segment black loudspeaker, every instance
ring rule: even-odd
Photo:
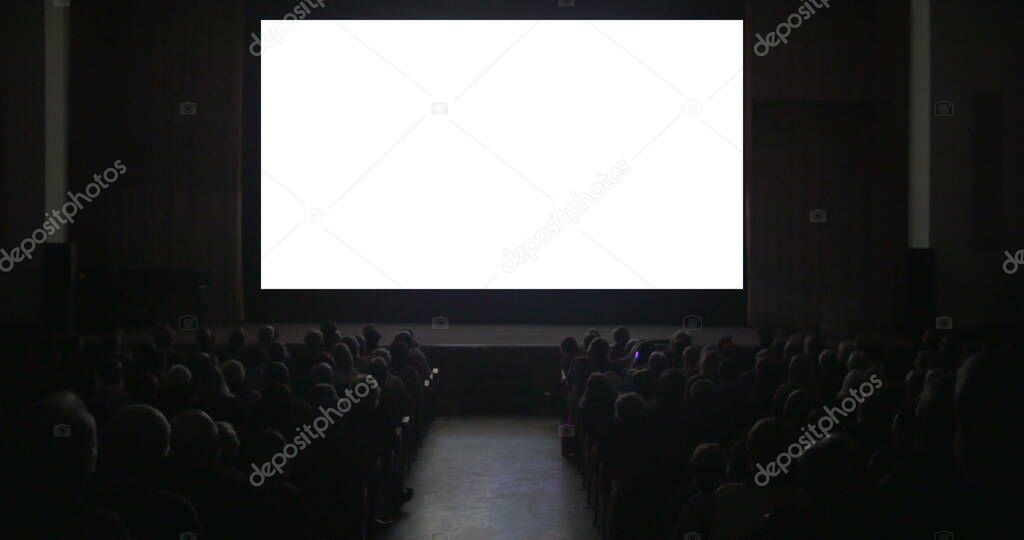
[[[41,312],[43,322],[47,331],[60,334],[72,334],[75,330],[77,269],[75,245],[67,243],[46,243],[44,251],[44,276]]]
[[[908,304],[907,330],[917,337],[924,329],[934,328],[936,304],[935,297],[935,266],[934,253],[932,249],[910,249],[909,253],[908,276],[909,283],[907,289],[909,295]]]

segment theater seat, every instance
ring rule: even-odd
[[[800,505],[803,499],[801,492],[797,488],[781,487],[777,488],[773,487],[758,488],[735,483],[721,485],[716,492],[716,511],[713,530],[715,538],[747,538],[763,530],[765,523],[765,515],[780,505]]]

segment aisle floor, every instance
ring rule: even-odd
[[[585,494],[581,488],[581,478],[572,463],[561,457],[556,419],[528,417],[456,417],[436,419],[415,463],[408,485],[416,490],[414,499],[404,507],[402,517],[380,536],[387,540],[593,540],[600,538],[599,532],[591,523],[593,514],[585,505]]]

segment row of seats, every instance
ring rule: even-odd
[[[129,343],[119,333],[94,340],[43,341],[23,362],[14,362],[12,379],[23,383],[4,387],[0,414],[5,464],[2,482],[4,501],[16,501],[27,510],[0,526],[0,536],[11,538],[369,538],[399,517],[401,508],[414,494],[404,485],[433,419],[440,371],[431,367],[411,331],[399,332],[386,347],[375,327],[367,326],[359,336],[342,336],[327,322],[318,330],[310,330],[302,344],[283,344],[273,326],[261,327],[254,341],[238,328],[222,344],[209,329],[175,333],[169,326],[159,326],[141,343]]]
[[[1010,423],[1020,420],[1021,406],[1014,388],[1023,380],[1020,343],[1001,340],[968,341],[950,333],[927,333],[912,351],[870,352],[856,340],[824,344],[814,333],[783,336],[748,354],[725,337],[713,343],[696,344],[684,330],[659,343],[630,340],[626,328],[617,328],[612,344],[590,331],[580,345],[572,336],[562,341],[564,418],[560,431],[563,455],[576,461],[595,526],[606,540],[641,538],[695,540],[711,538],[933,538],[989,538],[1013,515],[1008,486],[1018,493],[1020,473]]]

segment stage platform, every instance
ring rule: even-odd
[[[523,346],[528,347],[557,346],[564,337],[573,336],[581,340],[589,328],[596,328],[606,340],[611,341],[613,326],[587,325],[465,324],[449,321],[447,328],[437,327],[431,323],[378,324],[374,325],[383,336],[382,343],[390,343],[392,336],[403,329],[411,329],[423,347],[456,346]],[[710,327],[689,331],[695,342],[703,344],[716,342],[721,336],[729,335],[738,346],[753,347],[758,345],[758,335],[756,330],[748,327]],[[627,325],[632,337],[641,340],[667,340],[681,326],[663,325]],[[310,330],[319,329],[319,323],[270,323],[278,330],[281,340],[287,343],[303,343],[305,334]],[[362,332],[363,324],[337,324],[339,331],[342,335],[354,335]],[[218,342],[224,342],[232,328],[240,325],[214,327]],[[248,336],[254,340],[258,328],[262,324],[241,324]],[[177,333],[177,339],[184,344],[192,341],[191,333],[187,331]]]
[[[439,413],[444,415],[473,414],[554,414],[559,410],[558,398],[563,362],[557,346],[565,336],[575,336],[580,342],[589,328],[596,328],[605,339],[612,340],[613,326],[575,325],[525,325],[459,324],[450,321],[447,328],[432,324],[374,324],[383,337],[380,343],[389,344],[393,336],[404,328],[412,330],[433,367],[439,368],[438,384],[435,388]],[[752,355],[758,344],[758,335],[754,329],[741,327],[711,327],[690,331],[692,338],[698,344],[714,343],[722,336],[729,335],[745,355]],[[282,340],[295,350],[300,349],[307,331],[319,328],[319,323],[272,323]],[[660,342],[664,348],[678,326],[626,325],[634,339]],[[363,324],[337,324],[340,333],[347,336],[361,333]],[[187,347],[194,343],[193,332],[181,331],[175,337],[181,345]],[[234,325],[214,328],[217,341],[223,345]],[[242,324],[250,343],[254,342],[259,324]]]
[[[572,336],[581,341],[588,329],[595,327],[605,339],[612,340],[613,325],[460,324],[449,320],[447,326],[438,323],[383,323],[374,325],[382,335],[381,345],[390,344],[394,335],[404,329],[412,329],[432,367],[440,371],[434,388],[439,412],[445,414],[552,414],[559,410],[558,399],[564,365],[558,346],[563,337]],[[716,343],[722,336],[730,336],[736,345],[745,370],[752,368],[754,355],[759,347],[759,333],[751,327],[732,326],[703,328],[688,330],[696,345]],[[271,323],[294,354],[300,354],[306,333],[319,327],[319,322],[299,323]],[[626,325],[634,339],[656,342],[659,349],[667,349],[669,338],[680,327],[673,325]],[[864,342],[868,349],[883,359],[888,349],[907,349],[907,342],[892,336],[876,336]],[[232,329],[240,327],[246,331],[248,343],[255,344],[260,323],[213,326],[217,345],[224,346]],[[181,330],[176,333],[176,341],[183,351],[195,346],[195,331]],[[360,334],[364,325],[340,323],[337,327],[342,335]],[[141,332],[128,332],[125,342],[139,344],[146,336]],[[842,336],[834,335],[825,337],[833,346]]]

